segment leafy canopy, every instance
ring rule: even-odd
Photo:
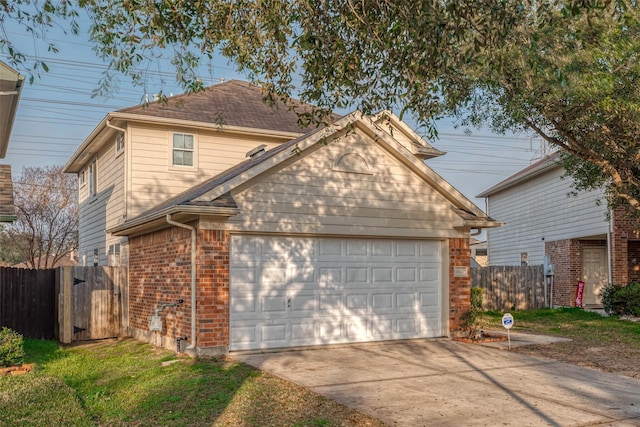
[[[49,17],[74,19],[81,8],[91,17],[90,37],[98,54],[110,64],[111,70],[128,74],[139,83],[145,79],[139,65],[170,54],[177,79],[187,91],[203,89],[196,72],[203,61],[231,61],[239,70],[264,87],[269,98],[286,100],[292,94],[319,107],[312,120],[324,120],[328,108],[358,108],[366,112],[390,109],[413,115],[436,136],[435,120],[446,115],[458,116],[463,124],[488,124],[496,131],[529,129],[563,150],[565,165],[577,181],[577,189],[605,186],[610,203],[621,202],[640,212],[639,92],[640,11],[635,1],[617,0],[409,0],[285,0],[239,1],[201,0],[69,0],[59,1],[17,0],[12,3],[0,2],[0,20],[19,16],[18,7],[43,10],[45,18],[32,19],[47,26]],[[106,73],[100,87],[108,90],[113,74]],[[20,60],[15,51],[9,53]]]

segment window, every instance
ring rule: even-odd
[[[78,182],[79,186],[81,186],[85,184],[86,172],[84,169],[79,173],[78,174]]]
[[[91,196],[95,196],[97,193],[97,179],[96,160],[94,159],[87,168],[88,172],[89,195],[91,198]]]
[[[123,152],[125,144],[124,133],[119,133],[116,137],[116,156]]]
[[[172,166],[187,166],[191,167],[194,166],[194,135],[175,133],[173,135]]]
[[[113,244],[109,246],[109,265],[114,266],[120,266],[120,243],[116,243],[118,244]]]

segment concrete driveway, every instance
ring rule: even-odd
[[[522,355],[505,350],[456,342],[445,339],[377,343],[255,354],[231,354],[234,358],[306,387],[318,393],[393,425],[400,426],[547,426],[640,426],[640,380],[607,373],[550,360]]]

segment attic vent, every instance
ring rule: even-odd
[[[255,158],[260,156],[266,152],[266,148],[267,146],[266,144],[262,144],[258,146],[247,152],[245,157]]]

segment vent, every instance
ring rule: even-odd
[[[254,158],[258,157],[265,153],[267,145],[266,144],[262,144],[258,146],[247,152],[245,157]]]

